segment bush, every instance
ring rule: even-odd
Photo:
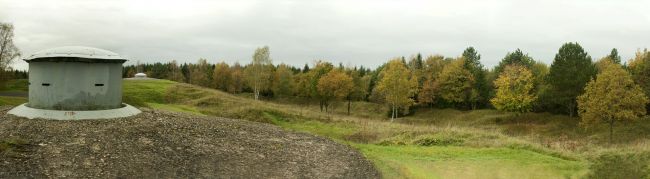
[[[359,131],[350,135],[345,136],[344,139],[348,140],[349,141],[360,143],[370,143],[370,142],[378,140],[379,136],[378,137],[377,133],[365,130],[360,130],[362,131]]]
[[[629,154],[606,153],[601,155],[593,161],[593,163],[590,167],[591,172],[587,176],[587,178],[601,179],[620,178],[631,178],[640,179],[649,177],[650,169],[648,168],[648,164],[650,161],[650,157],[647,153],[643,154],[627,153]]]
[[[413,142],[413,144],[421,146],[449,146],[447,145],[461,146],[464,142],[465,141],[461,139],[449,138],[421,138],[423,139],[419,139]]]
[[[408,133],[403,133],[383,140],[376,144],[385,146],[394,145],[406,145],[429,146],[461,146],[465,143],[465,139],[469,137],[468,135],[449,133],[427,134],[421,134],[410,132],[406,132]]]

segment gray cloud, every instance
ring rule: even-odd
[[[370,66],[374,67],[394,57],[411,55],[419,52],[425,55],[440,54],[447,56],[458,56],[466,46],[474,46],[482,55],[482,62],[487,66],[494,66],[508,52],[520,48],[538,60],[550,63],[558,48],[565,42],[579,42],[595,59],[604,56],[613,48],[617,48],[624,59],[632,58],[637,48],[646,48],[650,38],[650,1],[616,1],[594,0],[565,1],[561,0],[535,1],[501,0],[471,1],[467,0],[453,1],[274,1],[127,1],[68,0],[64,1],[0,0],[0,21],[14,23],[17,46],[26,54],[52,47],[67,45],[84,45],[102,48],[117,52],[135,61],[147,62],[177,60],[183,62],[194,62],[199,58],[206,58],[211,62],[222,61],[247,63],[256,47],[270,45],[273,62],[300,65],[319,59],[324,59],[337,63]],[[25,63],[15,63],[16,68],[25,68]]]

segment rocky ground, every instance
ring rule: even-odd
[[[128,118],[105,120],[60,121],[36,119],[32,120],[4,114],[11,108],[0,106],[0,178],[44,177],[67,178],[236,178],[380,178],[379,173],[360,153],[345,145],[308,134],[288,132],[272,125],[231,119],[195,116],[157,111],[145,111],[141,114]]]

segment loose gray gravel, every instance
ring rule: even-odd
[[[380,178],[380,174],[362,154],[348,146],[308,134],[285,131],[278,127],[272,125],[232,119],[196,116],[183,114],[147,110],[136,116],[120,119],[98,120],[61,121],[38,119],[27,119],[5,114],[11,107],[0,107],[0,141],[24,141],[0,153],[0,178],[188,178],[363,178]]]

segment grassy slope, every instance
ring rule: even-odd
[[[172,111],[237,118],[276,124],[288,130],[301,131],[327,137],[339,142],[353,146],[363,152],[381,171],[385,178],[577,178],[585,173],[587,165],[583,156],[562,148],[542,145],[537,142],[531,142],[530,133],[541,132],[545,135],[556,137],[551,127],[559,124],[549,122],[535,126],[521,127],[510,119],[512,115],[491,110],[482,110],[466,112],[454,110],[420,110],[414,115],[393,124],[384,120],[384,107],[369,103],[354,103],[352,109],[354,116],[343,115],[346,109],[343,104],[334,104],[332,112],[328,113],[320,112],[317,105],[308,105],[297,100],[285,100],[278,103],[256,101],[210,89],[162,80],[148,81],[126,81],[124,83],[124,102],[134,105]],[[13,99],[13,104],[24,102],[24,99]],[[554,117],[542,115],[533,117]]]
[[[383,120],[383,106],[357,102],[353,106],[354,116],[343,115],[345,108],[335,106],[332,113],[320,113],[316,105],[291,104],[256,101],[210,89],[184,84],[175,84],[165,81],[125,81],[125,102],[161,109],[245,119],[255,121],[275,124],[289,130],[306,132],[330,138],[336,141],[350,145],[358,149],[371,159],[386,178],[562,178],[569,177],[574,178],[586,172],[586,162],[567,154],[556,152],[534,144],[485,129],[476,129],[468,127],[459,128],[433,125],[422,125],[415,121],[405,121],[401,123],[391,123]]]

